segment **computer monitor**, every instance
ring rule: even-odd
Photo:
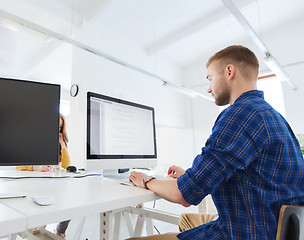
[[[54,165],[58,164],[59,146],[59,114],[60,86],[58,85],[34,82],[30,81],[12,79],[0,78],[0,131],[1,135],[0,140],[0,166],[33,165]]]
[[[156,140],[155,129],[154,108],[116,98],[102,95],[96,93],[88,92],[87,95],[87,153],[86,170],[134,168],[147,168],[157,166],[157,161]]]

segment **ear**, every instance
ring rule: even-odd
[[[231,64],[228,64],[226,67],[226,72],[228,80],[232,80],[230,79],[234,78],[235,72],[235,66]]]

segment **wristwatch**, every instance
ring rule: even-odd
[[[155,177],[151,176],[146,176],[143,180],[143,184],[147,190],[148,189],[150,189],[147,187],[147,183],[154,179],[157,179]]]

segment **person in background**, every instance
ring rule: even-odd
[[[60,151],[59,158],[59,162],[61,162],[61,167],[65,169],[69,166],[71,165],[71,163],[69,155],[67,150],[68,136],[67,137],[66,122],[65,118],[61,113],[60,116],[60,122],[59,133],[60,131],[59,138]],[[17,166],[16,169],[22,171],[38,171],[43,172],[50,171],[52,170],[52,166]]]
[[[252,51],[242,46],[230,46],[214,54],[207,62],[207,78],[210,82],[208,92],[214,97],[216,106],[231,105],[221,112],[216,120],[211,133],[204,146],[201,153],[196,156],[191,167],[185,171],[179,168],[173,167],[169,169],[169,174],[178,179],[163,180],[156,179],[141,172],[132,172],[129,178],[136,186],[149,189],[168,201],[181,204],[186,207],[199,204],[207,195],[211,194],[218,213],[218,219],[184,231],[180,233],[163,234],[151,236],[144,238],[130,238],[134,239],[152,239],[173,240],[177,239],[190,240],[212,240],[275,239],[280,209],[282,205],[304,205],[304,162],[299,143],[287,121],[273,108],[264,99],[263,91],[257,91],[257,82],[259,66],[258,60]]]
[[[65,117],[61,114],[60,113],[60,117],[59,138],[59,143],[60,147],[59,162],[61,162],[61,167],[65,169],[69,166],[71,165],[71,163],[69,155],[67,149],[68,138]],[[17,166],[16,169],[22,171],[36,171],[45,172],[50,171],[52,170],[52,166]],[[67,228],[70,221],[71,220],[67,220],[59,223],[58,224],[55,231],[56,235],[60,236],[65,239],[65,232]]]

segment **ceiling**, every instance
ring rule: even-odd
[[[8,20],[1,11],[8,12],[65,36],[72,38],[75,31],[85,23],[89,22],[97,26],[108,29],[125,39],[132,42],[144,51],[147,57],[162,58],[166,60],[182,70],[197,66],[202,66],[214,52],[229,45],[236,44],[246,45],[255,52],[261,63],[260,71],[267,70],[267,66],[263,63],[264,54],[220,0],[151,0],[54,0],[50,1],[32,0],[0,0],[0,75],[27,76],[39,62],[43,61],[57,49],[66,44],[48,37],[36,31],[25,28]],[[286,66],[304,63],[304,0],[234,0],[232,1],[241,12],[258,36],[281,65]],[[59,60],[63,62],[68,60],[63,57]],[[66,71],[62,66],[58,71]]]

